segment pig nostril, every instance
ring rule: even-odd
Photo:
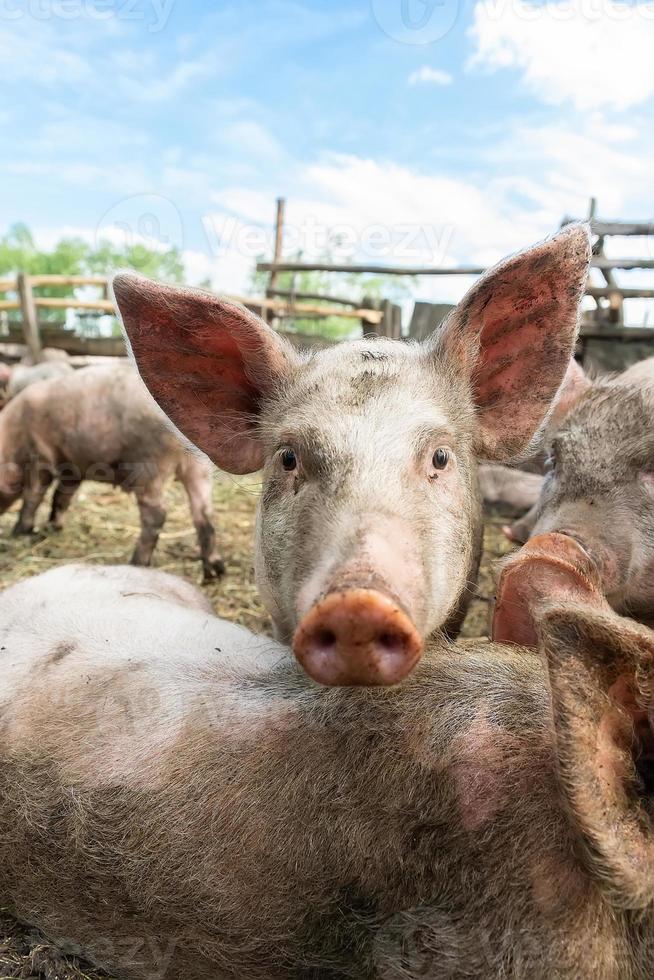
[[[325,650],[332,649],[337,643],[337,637],[333,630],[325,629],[318,629],[315,634],[314,638],[316,647]]]
[[[384,632],[378,636],[378,645],[388,652],[397,652],[403,650],[405,645],[402,637],[396,633]]]

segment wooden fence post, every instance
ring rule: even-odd
[[[361,320],[363,337],[370,336],[380,336],[380,324],[376,325],[372,324],[365,320]],[[360,304],[360,309],[367,310],[379,310],[381,309],[379,300],[373,299],[369,297],[364,297]]]
[[[40,363],[42,357],[42,350],[39,329],[37,311],[34,298],[31,280],[29,276],[20,272],[17,278],[17,287],[20,301],[24,339],[34,364]]]
[[[379,335],[396,340],[402,339],[402,312],[400,306],[387,299],[382,301],[382,305],[383,319],[379,329]]]
[[[277,198],[276,205],[275,240],[274,248],[273,263],[275,264],[281,261],[283,250],[283,239],[285,212],[285,198]],[[274,268],[270,272],[267,290],[266,294],[267,298],[273,297],[276,286],[278,273]],[[269,323],[274,319],[274,309],[271,307],[266,318]]]

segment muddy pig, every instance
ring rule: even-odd
[[[553,439],[547,473],[532,525],[527,529],[532,538],[550,532],[564,533],[580,543],[594,562],[601,577],[603,591],[616,611],[646,620],[654,619],[654,360],[650,359],[611,379],[595,381],[575,405]]]
[[[567,416],[582,396],[590,390],[594,382],[587,376],[581,375],[566,401],[564,410],[552,414],[552,418],[541,440],[544,473],[550,465],[550,449]],[[614,376],[597,379],[595,384],[601,384],[611,380],[616,384],[645,389],[654,384],[654,358],[647,358],[633,365],[621,373]],[[541,483],[536,499],[526,514],[512,524],[504,527],[504,532],[509,539],[518,543],[525,543],[534,531],[539,513],[539,503],[543,487]],[[495,483],[501,486],[506,496],[506,480],[503,485],[500,477],[495,475]],[[489,475],[487,482],[493,490],[492,479]],[[532,492],[537,488],[529,486],[528,491]],[[497,469],[489,467],[489,471]],[[527,499],[526,493],[523,499]]]
[[[73,368],[69,361],[65,352],[50,348],[46,348],[41,352],[45,360],[35,365],[27,355],[18,364],[8,365],[0,362],[0,408],[23,389],[34,382],[64,375],[72,372]]]
[[[51,482],[56,482],[50,513],[50,525],[56,530],[62,526],[63,517],[83,480],[109,482],[135,494],[141,521],[141,532],[132,557],[133,564],[148,566],[166,517],[162,498],[166,483],[174,476],[182,482],[187,493],[192,516],[197,533],[205,578],[213,578],[225,570],[216,548],[212,519],[211,472],[209,461],[189,451],[172,431],[137,375],[130,367],[88,367],[65,376],[32,384],[12,399],[0,414],[0,514],[21,497],[22,506],[14,534],[32,534],[37,511]]]
[[[325,688],[312,682],[278,644],[208,615],[160,578],[149,584],[145,570],[61,568],[11,587],[0,599],[0,907],[123,980],[318,980],[650,980],[654,960],[653,633],[605,608],[559,598],[538,619],[540,653],[476,640],[435,647],[403,685],[390,689]]]
[[[590,255],[588,227],[573,225],[548,241],[506,260],[479,280],[431,341],[420,346],[372,338],[350,342],[308,355],[298,354],[255,315],[207,293],[153,283],[129,273],[117,276],[113,288],[135,361],[152,394],[179,430],[222,468],[237,474],[263,469],[263,491],[259,505],[255,548],[258,586],[282,642],[292,642],[296,656],[314,679],[326,684],[394,684],[407,675],[419,659],[425,638],[436,631],[456,635],[479,571],[482,519],[477,470],[479,457],[504,463],[522,452],[539,428],[564,377],[574,344]]]

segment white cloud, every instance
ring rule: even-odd
[[[452,74],[446,71],[426,66],[424,66],[412,72],[409,77],[408,82],[411,86],[430,84],[441,86],[447,86],[452,84],[453,80]]]
[[[475,5],[470,33],[476,48],[468,66],[491,70],[514,69],[521,71],[524,84],[540,101],[550,104],[572,103],[579,110],[605,108],[621,110],[646,102],[654,93],[654,76],[651,60],[654,43],[654,2],[626,3],[622,0],[553,0],[537,6],[532,0],[479,0]]]
[[[118,84],[125,95],[131,102],[156,103],[168,103],[184,93],[196,83],[204,80],[216,70],[212,58],[205,57],[192,61],[180,62],[172,68],[157,67],[158,73],[144,70],[142,66],[131,76],[119,76]]]
[[[328,154],[288,175],[294,190],[287,203],[285,253],[289,257],[301,251],[304,258],[316,257],[329,249],[337,260],[406,266],[471,264],[486,266],[554,231],[564,216],[585,217],[591,194],[599,199],[601,217],[643,217],[644,203],[651,200],[650,161],[654,143],[629,125],[607,125],[601,116],[588,114],[539,126],[519,121],[508,127],[504,140],[489,147],[477,171],[459,176],[423,173],[394,163],[351,155]],[[273,190],[234,185],[213,193],[212,238],[221,242],[216,266],[220,288],[237,292],[243,289],[258,254],[272,252]],[[416,280],[415,293],[421,299],[457,301],[473,281],[465,277],[424,277]],[[626,241],[611,246],[622,256],[633,252],[633,243]],[[337,234],[343,243],[336,247],[329,237]],[[640,314],[630,311],[636,323]]]
[[[0,167],[1,171],[11,175],[47,179],[54,185],[64,184],[79,187],[108,189],[122,196],[139,193],[144,186],[148,186],[150,178],[144,169],[136,163],[108,164],[56,160],[48,161],[43,160],[37,161],[22,159],[9,161]]]
[[[287,203],[285,253],[288,258],[301,251],[305,258],[317,257],[329,249],[336,260],[409,266],[440,265],[447,268],[458,264],[488,265],[554,231],[565,214],[583,218],[591,191],[599,196],[603,216],[638,216],[649,189],[648,155],[639,153],[640,147],[627,127],[609,130],[609,141],[600,120],[588,120],[582,125],[521,126],[519,143],[514,132],[488,156],[492,171],[456,177],[422,173],[398,164],[350,155],[329,154],[307,165],[297,163],[290,176],[294,190]],[[183,235],[182,254],[188,282],[195,284],[207,279],[222,293],[247,294],[256,258],[272,252],[275,187],[235,185],[211,193],[211,211],[202,218],[179,201]],[[411,290],[417,299],[457,302],[474,280],[466,276],[446,276],[418,278]],[[37,232],[39,245],[53,244],[61,234],[76,234],[93,242],[98,229],[68,228]],[[175,213],[168,215],[162,199],[158,210],[149,203],[147,210],[157,214],[166,239],[174,240]],[[642,253],[643,243],[611,242],[612,255]],[[628,305],[629,320],[640,323],[647,309],[654,320],[654,306]],[[618,282],[649,284],[640,274],[618,274]],[[123,216],[122,225],[131,223],[129,208]],[[615,172],[625,176],[616,183]]]
[[[39,83],[45,86],[62,85],[86,85],[93,74],[91,68],[85,58],[76,53],[49,43],[50,39],[44,31],[35,31],[31,34],[11,29],[0,29],[0,78],[7,84],[16,82]]]
[[[521,123],[518,132],[509,133],[504,142],[488,150],[488,159],[511,179],[530,207],[539,207],[556,214],[571,213],[584,217],[591,195],[598,199],[602,216],[627,216],[641,213],[644,201],[651,199],[651,169],[648,162],[654,151],[654,138],[634,132],[627,127],[608,126],[601,117],[587,117],[583,120],[562,120],[545,124]]]
[[[513,200],[514,186],[503,179],[489,181],[420,174],[396,164],[359,157],[331,154],[300,170],[294,183],[298,190],[287,202],[285,233],[285,253],[288,258],[300,252],[304,258],[316,258],[329,252],[334,260],[410,266],[434,265],[485,264],[541,237],[557,226],[561,213],[540,207],[525,209],[523,201]],[[213,194],[214,212],[205,219],[212,250],[216,258],[216,286],[226,291],[242,292],[258,255],[272,252],[273,193],[234,186]],[[418,279],[417,292],[422,298],[457,299],[473,280],[446,276]]]
[[[238,120],[226,123],[221,129],[220,136],[220,142],[228,145],[230,149],[238,151],[261,162],[280,159],[283,154],[282,148],[272,133],[259,123],[251,120]]]

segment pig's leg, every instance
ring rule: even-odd
[[[53,479],[53,473],[37,464],[30,468],[25,483],[23,494],[23,503],[18,520],[12,532],[14,536],[28,535],[33,532],[35,519],[37,511],[44,498],[45,494]]]
[[[166,518],[166,512],[163,506],[163,481],[156,482],[136,490],[136,494],[140,517],[141,533],[134,550],[131,560],[131,565],[150,566],[153,553]]]
[[[54,492],[49,520],[50,526],[55,530],[61,530],[63,526],[63,518],[71,503],[75,494],[80,486],[81,481],[73,482],[68,481],[64,483],[60,481],[57,485]]]
[[[201,556],[204,580],[208,581],[224,574],[225,568],[224,562],[217,548],[215,531],[212,519],[213,510],[211,473],[205,462],[189,456],[184,462],[179,473],[187,494],[193,522],[196,530]]]

